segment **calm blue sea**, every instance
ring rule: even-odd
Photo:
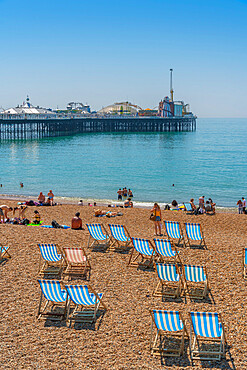
[[[37,196],[41,190],[46,194],[51,188],[56,196],[89,199],[115,200],[118,187],[131,188],[134,194],[134,201],[147,203],[156,201],[162,203],[171,202],[174,198],[179,202],[188,201],[192,196],[196,199],[200,196],[210,197],[220,206],[235,206],[238,199],[243,196],[247,196],[247,144],[247,119],[197,119],[197,132],[171,133],[155,133],[83,134],[74,136],[27,141],[0,142],[0,182],[3,186],[0,190],[0,194],[19,195],[30,195]],[[24,182],[24,188],[20,188],[19,182]]]

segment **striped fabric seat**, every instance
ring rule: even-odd
[[[48,301],[59,303],[65,302],[67,298],[67,293],[66,291],[61,289],[61,286],[59,281],[53,280],[47,280],[39,279],[38,281],[39,283],[43,294]]]
[[[177,311],[155,310],[149,310],[152,318],[151,332],[150,349],[152,355],[167,356],[179,356],[183,354],[184,350],[184,337],[189,335],[183,318],[181,314]],[[170,345],[168,343],[169,337],[173,339]],[[153,336],[153,326],[155,328],[155,332]],[[167,348],[163,347],[167,345]]]
[[[77,264],[84,263],[86,260],[86,255],[85,257],[84,252],[81,248],[75,247],[65,247],[64,249],[63,247],[66,258],[66,260],[70,263]]]
[[[185,223],[186,232],[189,239],[197,241],[202,240],[201,228],[199,223]]]
[[[178,331],[182,330],[184,326],[182,320],[181,322],[180,316],[178,311],[173,311],[157,310],[153,310],[153,312],[155,324],[158,330],[168,331],[172,332],[174,331]]]
[[[164,221],[165,225],[166,231],[167,234],[169,239],[178,239],[178,242],[177,244],[179,247],[181,240],[184,246],[185,246],[185,242],[182,230],[181,231],[179,222],[175,221]]]
[[[244,251],[244,264],[247,265],[247,248],[245,248]]]
[[[9,247],[8,246],[4,246],[0,244],[0,261],[4,259],[5,258],[9,258],[11,257],[8,250],[9,250]]]
[[[245,279],[247,279],[247,248],[244,248],[243,251],[244,255],[243,256],[243,274]]]
[[[156,266],[159,279],[163,280],[164,281],[177,282],[180,280],[180,276],[176,271],[176,265],[157,263],[156,262]]]
[[[55,244],[38,244],[38,245],[40,249],[41,254],[44,260],[50,262],[56,262],[60,261],[62,257],[60,253],[59,255],[57,252],[57,249]]]
[[[207,278],[205,274],[202,266],[186,265],[184,265],[185,277],[187,281],[194,282],[202,282],[206,281]]]
[[[109,226],[111,233],[112,237],[117,240],[121,242],[125,242],[130,241],[130,239],[127,235],[126,237],[124,226],[122,225],[114,224],[110,224],[107,226]]]
[[[99,299],[92,293],[90,293],[87,286],[79,285],[65,285],[65,287],[68,293],[71,300],[77,305],[90,306],[99,303]],[[99,293],[98,295],[100,299],[102,298],[103,294],[104,293]]]
[[[186,211],[191,212],[193,211],[192,207],[190,203],[184,203],[184,204]]]
[[[219,322],[219,317],[218,313],[200,312],[192,312],[190,313],[193,327],[194,333],[199,336],[211,338],[217,338],[221,336],[222,332],[222,326]]]
[[[102,229],[102,225],[100,224],[86,224],[87,227],[90,234],[92,238],[98,241],[106,241],[109,237],[109,236],[104,234]]]
[[[151,247],[150,249],[149,240],[145,239],[137,238],[131,238],[133,245],[136,250],[136,251],[145,256],[152,256],[155,252]]]
[[[161,261],[162,261],[165,259],[173,258],[175,262],[176,257],[178,257],[178,253],[177,251],[173,251],[172,249],[170,240],[160,239],[154,239],[155,247],[156,251],[159,256]]]

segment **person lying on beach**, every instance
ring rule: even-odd
[[[40,205],[41,204],[45,203],[45,196],[41,191],[38,197],[38,201]]]
[[[0,208],[0,223],[2,219],[4,224],[5,219],[8,219],[8,213],[13,211],[13,208],[11,207],[6,206],[8,205],[1,205]]]
[[[53,199],[54,201],[54,195],[51,189],[48,194],[47,194],[50,205],[53,206],[54,204]]]
[[[82,229],[82,219],[80,218],[80,214],[78,211],[72,219],[71,222],[71,229],[83,230]]]
[[[41,218],[39,213],[36,209],[34,212],[34,220],[31,222],[34,224],[39,224],[41,220]]]
[[[118,215],[120,215],[118,216],[122,215],[121,213],[117,212],[108,211],[97,209],[98,210],[94,210],[94,213],[95,217],[98,217],[106,215],[106,217],[114,217]]]
[[[25,213],[28,207],[25,205],[20,205],[19,207],[15,207],[13,211],[13,217],[18,209],[19,213],[19,217],[17,217],[21,220],[23,220],[25,217]]]

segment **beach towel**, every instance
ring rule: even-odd
[[[41,227],[48,228],[53,228],[56,229],[51,225],[41,225]],[[63,227],[60,228],[65,229],[69,229],[70,227],[66,225],[59,225]]]

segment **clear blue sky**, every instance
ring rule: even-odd
[[[214,1],[191,0],[115,1],[52,0],[34,1],[0,0],[0,106],[6,108],[22,103],[28,93],[34,105],[64,108],[69,101],[77,101],[90,104],[94,110],[118,101],[128,100],[145,108],[152,108],[158,105],[159,100],[169,93],[169,69],[174,68],[174,82],[175,98],[190,103],[192,110],[200,117],[247,117],[247,1],[214,0]]]

